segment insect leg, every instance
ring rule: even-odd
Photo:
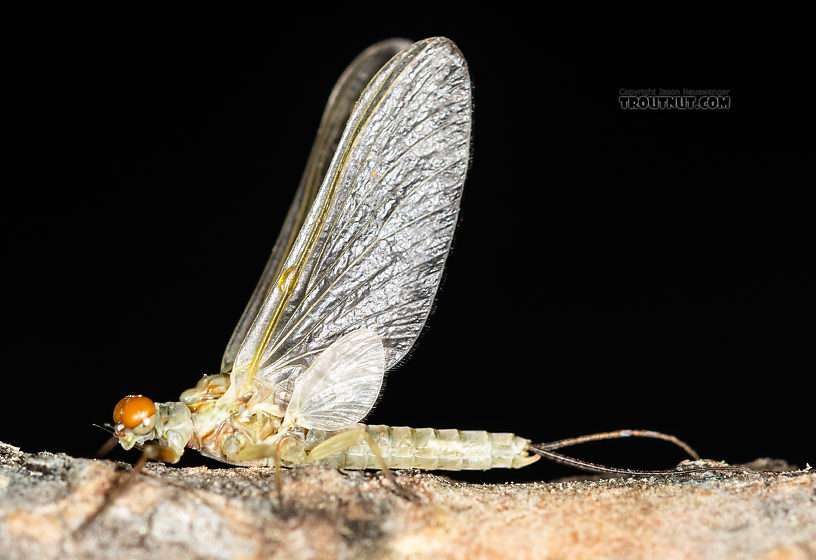
[[[344,451],[365,438],[367,431],[365,426],[359,426],[354,428],[341,432],[330,437],[319,443],[306,453],[308,462],[316,462],[330,456]]]
[[[95,458],[102,458],[106,457],[111,450],[116,446],[118,442],[118,438],[115,436],[111,436],[106,442],[95,454]]]
[[[90,526],[113,502],[116,498],[120,495],[131,485],[135,478],[143,469],[148,459],[154,458],[157,452],[152,445],[147,445],[143,450],[142,454],[129,473],[118,473],[118,479],[116,485],[111,488],[106,494],[102,503],[74,532],[75,535],[80,535],[86,531]]]
[[[276,485],[278,501],[279,506],[282,510],[283,506],[282,478],[281,469],[282,469],[279,455],[275,452],[272,456],[273,460],[275,481]]]
[[[243,463],[265,459],[271,457],[278,458],[277,447],[273,445],[260,445],[248,445],[236,450],[232,449],[228,446],[222,446],[222,451],[227,458],[236,463]]]
[[[258,444],[245,446],[235,450],[231,445],[227,444],[222,446],[222,452],[231,460],[240,463],[264,459],[271,458],[273,462],[273,469],[279,506],[282,507],[283,501],[281,463],[280,449],[278,445],[268,445]]]
[[[411,501],[418,501],[419,499],[417,495],[401,486],[384,459],[378,447],[365,426],[362,425],[337,434],[319,443],[307,453],[307,461],[315,462],[337,453],[344,451],[359,441],[365,440],[370,448],[376,459],[380,469],[396,489],[399,495]]]

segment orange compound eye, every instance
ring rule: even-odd
[[[114,410],[113,419],[116,424],[121,424],[128,429],[133,429],[140,425],[145,419],[149,418],[155,414],[156,410],[154,403],[148,398],[141,395],[129,395],[120,400]]]

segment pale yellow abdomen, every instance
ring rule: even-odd
[[[464,431],[453,429],[444,429],[397,427],[375,425],[366,427],[387,465],[391,469],[451,470],[484,470],[494,468],[521,468],[539,459],[538,455],[530,455],[526,449],[529,440],[507,433],[492,433],[484,431]],[[318,463],[329,467],[351,469],[378,469],[382,467],[366,441],[360,441],[344,451],[323,459]],[[311,429],[306,437],[308,449],[333,434]]]

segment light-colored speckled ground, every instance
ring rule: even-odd
[[[440,560],[449,558],[668,559],[816,559],[816,475],[815,471],[690,474],[669,478],[635,478],[506,485],[478,485],[454,483],[445,478],[427,474],[402,474],[399,481],[422,498],[418,504],[397,496],[378,474],[346,474],[317,467],[284,473],[284,505],[279,505],[271,469],[179,469],[150,464],[145,475],[138,475],[83,532],[76,529],[98,509],[117,479],[117,464],[45,453],[30,455],[0,443],[0,558],[161,558],[182,559],[421,558]]]

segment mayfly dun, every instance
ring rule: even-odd
[[[126,396],[115,407],[113,432],[124,449],[140,447],[148,458],[175,463],[187,447],[228,464],[291,467],[314,463],[348,469],[414,469],[441,470],[517,468],[529,465],[543,456],[581,468],[613,472],[644,473],[595,465],[556,453],[556,449],[592,440],[633,436],[660,438],[679,445],[695,458],[693,450],[672,436],[650,431],[622,430],[539,445],[509,433],[360,425],[376,402],[385,375],[413,346],[431,310],[455,228],[469,159],[471,128],[471,87],[467,66],[459,49],[449,39],[438,37],[414,43],[394,38],[374,45],[357,57],[342,75],[330,96],[307,166],[265,270],[225,350],[220,373],[205,376],[177,402],[156,403],[141,395]]]

